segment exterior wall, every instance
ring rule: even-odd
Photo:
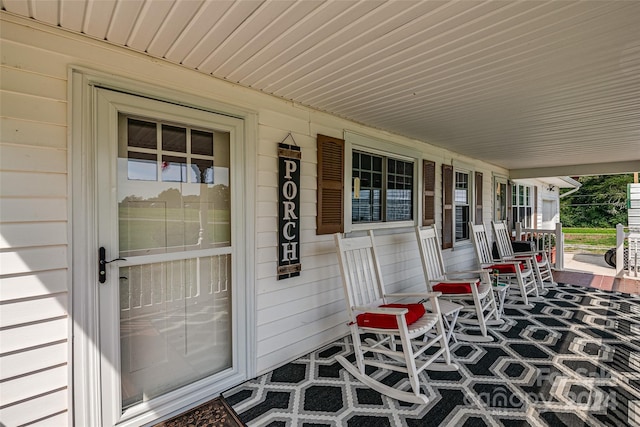
[[[68,92],[69,66],[79,66],[184,92],[258,113],[258,137],[248,145],[255,148],[256,164],[257,199],[246,202],[255,204],[255,237],[247,245],[255,247],[256,264],[245,267],[255,270],[255,282],[247,285],[256,298],[256,375],[268,371],[346,333],[343,294],[332,236],[316,236],[316,135],[320,133],[342,138],[346,129],[413,148],[437,164],[463,161],[484,173],[484,223],[490,223],[492,210],[492,172],[507,175],[507,171],[412,140],[372,129],[244,88],[85,37],[78,36],[2,13],[0,48],[2,52],[1,82],[0,171],[1,188],[0,277],[2,313],[0,319],[0,420],[8,426],[37,421],[63,424],[71,419],[71,333],[73,317],[70,309],[72,297],[70,192]],[[277,281],[277,144],[291,131],[302,150],[301,179],[301,236],[302,272],[300,277]],[[422,288],[421,268],[412,229],[405,229],[403,234],[380,230],[378,243],[384,260],[383,273],[392,289]],[[446,251],[447,264],[453,269],[473,267],[476,259],[470,242]],[[436,207],[441,204],[442,187],[438,179]],[[435,218],[441,219],[441,206]]]
[[[538,228],[545,229],[554,229],[556,225],[560,220],[559,189],[556,187],[550,187],[548,184],[538,181],[537,185],[538,189],[537,211],[536,214]],[[545,203],[547,203],[551,212],[550,218],[545,217]]]
[[[51,55],[44,51],[4,40],[12,25],[2,22],[2,54],[0,106],[0,184],[1,188],[0,231],[0,379],[0,421],[9,427],[53,416],[64,425],[69,416],[70,340],[70,304],[68,227],[66,81],[66,67],[60,60],[51,62]]]
[[[535,205],[534,220],[535,228],[544,229],[555,229],[556,224],[560,221],[559,198],[559,190],[556,186],[552,186],[540,179],[518,179],[517,183],[534,187],[537,189],[537,198],[535,201]],[[549,204],[548,206],[550,213],[548,218],[546,218],[543,212],[545,202]]]

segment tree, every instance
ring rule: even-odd
[[[570,227],[608,228],[615,227],[617,223],[627,224],[627,184],[633,182],[633,174],[621,174],[619,175],[609,175],[587,176],[576,178],[582,185],[579,190],[565,197],[560,200],[560,216],[563,226]]]

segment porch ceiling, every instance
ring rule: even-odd
[[[207,74],[371,126],[404,135],[512,170],[512,176],[523,177],[640,171],[640,2],[634,1],[492,1],[312,1],[103,0],[0,0],[3,10],[139,51]]]

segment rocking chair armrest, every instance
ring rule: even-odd
[[[491,264],[492,265],[498,264],[501,265],[515,265],[520,263],[520,261],[518,260],[503,259],[499,259],[497,260],[493,260]]]
[[[528,251],[526,252],[514,252],[513,258],[523,257],[532,257],[545,252],[543,251]]]
[[[476,275],[485,273],[485,271],[481,269],[479,270],[472,270],[458,271],[448,272],[447,271],[446,276],[450,276],[469,275]]]
[[[441,296],[443,294],[440,292],[424,292],[420,293],[401,293],[385,294],[385,297],[399,298],[416,297],[425,299],[428,298],[436,298]]]
[[[523,261],[529,264],[531,263],[532,259],[535,254],[531,254],[533,255],[527,255],[519,258],[516,256],[503,258],[503,261],[514,262],[523,262]]]
[[[402,315],[407,314],[409,310],[407,308],[385,307],[358,306],[354,306],[352,309],[357,311],[376,314],[381,314]]]
[[[437,284],[456,284],[469,282],[467,283],[471,284],[476,282],[480,279],[476,278],[472,278],[464,279],[466,278],[462,278],[458,279],[449,279],[433,280],[429,280],[430,283]]]

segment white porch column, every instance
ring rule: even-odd
[[[624,243],[625,237],[624,226],[621,224],[617,224],[616,229],[616,277],[622,277],[624,269]]]
[[[562,222],[556,223],[555,232],[556,251],[555,266],[554,266],[556,270],[561,271],[564,269],[564,234],[562,231]]]

